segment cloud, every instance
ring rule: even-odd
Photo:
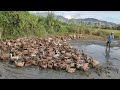
[[[72,18],[71,15],[66,15],[65,18],[70,19]]]
[[[52,11],[57,15],[62,15],[62,16],[70,18],[70,17],[75,18],[95,18],[101,20],[103,20],[116,23],[120,22],[120,18],[119,20],[120,16],[120,11]],[[48,12],[46,11],[39,11],[40,12]],[[39,12],[37,11],[35,11],[35,12]]]

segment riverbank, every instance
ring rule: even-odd
[[[100,36],[94,35],[90,35],[84,34],[86,35],[80,34],[74,34],[68,35],[70,34],[66,35],[68,34],[64,35],[59,35],[55,36],[57,35],[51,36],[48,37],[57,38],[55,37],[60,38],[61,37],[62,38],[66,41],[67,40],[76,40],[74,39],[79,40],[77,39],[84,40],[106,40],[106,38]]]
[[[87,72],[80,71],[78,70],[74,73],[70,74],[72,73],[68,73],[63,70],[56,71],[56,70],[49,69],[45,69],[45,70],[38,67],[33,66],[29,67],[21,68],[17,68],[10,64],[5,63],[1,63],[0,61],[0,79],[120,79],[120,72],[117,72],[117,69],[114,67],[110,65],[110,63],[111,62],[106,63],[109,64],[109,66],[104,64],[105,65],[101,67],[103,68],[99,68],[99,70],[95,69],[90,70]]]

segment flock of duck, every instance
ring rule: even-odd
[[[57,70],[61,69],[65,70],[70,73],[72,73],[76,71],[76,69],[82,70],[85,71],[89,70],[89,68],[96,67],[99,63],[99,62],[95,60],[91,57],[84,53],[84,51],[79,51],[68,44],[64,41],[75,39],[77,39],[81,38],[81,35],[70,35],[68,36],[62,37],[56,36],[58,37],[47,38],[41,39],[43,38],[19,38],[15,40],[11,39],[8,40],[8,39],[5,40],[0,42],[0,61],[8,61],[15,64],[18,67],[25,67],[33,65],[38,66],[45,69],[48,68],[54,69]]]

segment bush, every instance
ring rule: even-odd
[[[92,31],[90,30],[92,29],[86,28],[84,32],[86,33],[84,34],[88,34],[91,35]]]
[[[95,31],[91,33],[93,34],[91,35],[95,35],[100,36],[100,32],[99,31]]]
[[[68,32],[68,31],[67,27],[63,26],[62,26],[59,31],[59,33],[63,33],[64,34]]]

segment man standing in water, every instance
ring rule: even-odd
[[[110,50],[110,45],[112,41],[114,38],[114,32],[113,32],[108,36],[107,41],[106,45],[107,43],[106,49],[107,49],[108,45]]]
[[[107,61],[108,59],[109,61],[110,55],[110,49],[109,49],[105,51],[106,53],[105,57]]]

